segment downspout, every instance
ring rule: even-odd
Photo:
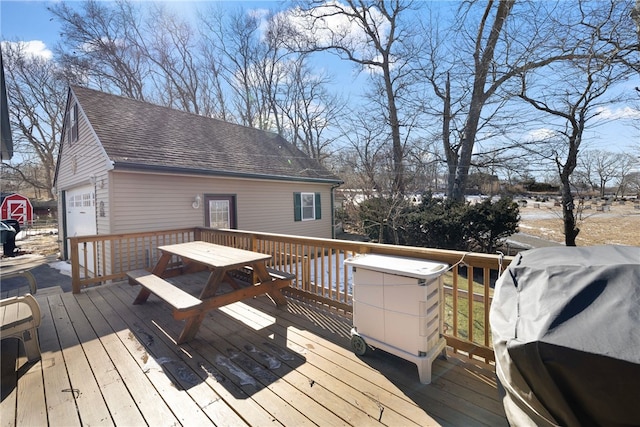
[[[67,245],[67,230],[66,191],[64,190],[58,193],[59,202],[58,205],[59,212],[58,213],[58,222],[59,226],[62,219],[62,237],[61,260],[69,260],[69,253]]]
[[[335,227],[335,203],[334,196],[335,198],[334,190],[339,187],[341,183],[337,184],[332,185],[330,192],[331,198],[330,196],[331,214],[331,226],[332,224],[331,233],[331,238],[334,239],[336,238]]]

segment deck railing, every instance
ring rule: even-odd
[[[441,307],[447,342],[455,351],[460,351],[489,362],[494,360],[489,324],[489,309],[493,293],[493,284],[501,269],[506,268],[512,258],[476,253],[391,245],[234,230],[223,230],[198,227],[192,228],[152,232],[75,237],[70,238],[73,293],[79,293],[83,287],[110,281],[125,280],[127,270],[153,267],[159,256],[157,246],[199,240],[270,254],[272,258],[270,266],[296,275],[292,285],[287,291],[297,297],[322,304],[329,308],[349,314],[352,309],[351,274],[343,260],[358,254],[371,253],[416,258],[447,263],[452,267],[443,275],[445,302]]]

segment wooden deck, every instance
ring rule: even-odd
[[[406,426],[450,425],[455,426],[508,425],[499,399],[493,370],[454,355],[435,361],[432,384],[419,384],[416,365],[379,351],[363,358],[355,356],[349,346],[350,319],[292,300],[285,309],[279,309],[265,296],[223,307],[208,314],[195,340],[180,346],[174,343],[183,325],[172,318],[169,306],[153,296],[142,306],[131,305],[138,290],[123,282],[88,289],[79,294],[37,292],[44,319],[39,329],[42,360],[32,365],[24,365],[24,358],[15,340],[2,340],[2,399],[0,415],[1,426],[82,425],[198,425],[236,426],[373,425]]]

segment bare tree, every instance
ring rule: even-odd
[[[581,174],[593,189],[598,189],[601,197],[604,197],[607,183],[616,178],[619,171],[619,166],[621,158],[619,153],[614,153],[601,150],[586,150],[580,156],[578,160],[578,164]]]
[[[406,176],[411,177],[411,181],[407,183],[407,188],[409,193],[420,194],[427,192],[439,192],[443,183],[441,180],[442,172],[442,166],[446,164],[442,152],[442,147],[438,139],[419,139],[407,149],[407,169],[409,172]]]
[[[510,14],[515,1],[504,0],[498,2],[495,11],[493,1],[488,2],[478,28],[475,38],[475,46],[473,52],[473,82],[469,107],[464,127],[462,131],[455,170],[455,175],[451,176],[452,181],[450,196],[453,200],[463,200],[474,145],[481,118],[483,108],[489,99],[505,80],[499,79],[486,88],[489,72],[494,70],[495,65],[494,60],[496,48],[505,23]],[[509,73],[505,73],[505,77],[507,77]]]
[[[571,177],[577,165],[578,157],[585,130],[588,124],[599,116],[603,107],[615,101],[621,101],[620,97],[612,97],[609,93],[609,89],[630,76],[634,71],[619,61],[620,55],[626,56],[627,52],[603,40],[601,34],[611,31],[620,36],[618,24],[628,10],[614,2],[608,9],[603,10],[600,4],[596,5],[581,4],[577,23],[571,27],[571,34],[566,34],[573,51],[581,51],[580,58],[548,69],[542,80],[540,75],[535,76],[531,70],[522,74],[520,97],[538,111],[545,113],[551,119],[547,121],[557,123],[554,140],[559,144],[547,151],[554,162],[561,184],[562,206],[565,240],[566,246],[575,246],[579,229],[576,225],[575,210],[571,184]],[[531,81],[544,81],[544,85],[536,87]]]
[[[204,85],[206,93],[202,94],[202,98],[207,100],[205,106],[203,106],[203,114],[226,121],[232,121],[232,115],[229,109],[228,102],[224,87],[224,71],[221,60],[218,56],[214,46],[207,42],[206,39],[201,38],[199,44],[199,49],[202,56],[203,77],[205,81]]]
[[[485,138],[495,139],[499,134],[505,140],[497,150],[518,146],[517,137],[510,141],[506,134],[509,129],[525,128],[527,117],[506,107],[512,106],[512,92],[522,73],[536,75],[533,71],[560,64],[589,59],[590,54],[577,47],[578,40],[572,33],[577,22],[571,21],[575,4],[564,3],[534,2],[517,3],[513,0],[497,0],[482,3],[482,11],[477,10],[478,2],[466,2],[461,5],[455,23],[440,29],[441,16],[434,16],[425,28],[428,48],[421,68],[422,74],[431,85],[440,104],[429,107],[432,114],[438,114],[442,124],[442,137],[449,170],[448,193],[452,199],[463,200],[469,172],[473,166],[480,166],[478,159],[484,149],[478,149],[478,142]],[[612,32],[602,35],[602,44],[619,41]],[[618,58],[631,61],[629,46],[625,45]],[[629,2],[616,2],[618,9],[624,9]],[[582,23],[582,31],[596,32]],[[628,25],[628,16],[621,25]],[[538,78],[545,79],[544,74],[537,74]]]
[[[391,144],[393,179],[391,187],[387,190],[394,194],[403,194],[405,190],[405,146],[411,119],[407,119],[406,114],[410,114],[409,110],[403,113],[403,99],[415,95],[411,87],[415,81],[414,66],[418,50],[415,45],[416,40],[415,27],[411,22],[415,9],[411,3],[395,0],[388,2],[383,1],[365,2],[358,0],[348,0],[343,3],[313,1],[307,2],[307,9],[301,9],[297,17],[299,25],[305,27],[304,36],[300,35],[296,39],[301,49],[311,51],[325,51],[334,52],[344,59],[351,61],[363,70],[368,72],[374,84],[373,93],[369,100],[382,106],[380,121],[384,120],[389,129],[389,139]]]
[[[633,191],[637,195],[638,190],[637,188],[639,172],[635,169],[638,165],[638,160],[631,154],[620,153],[616,154],[617,162],[617,174],[616,172],[617,185],[616,196],[623,197],[631,192],[633,195]],[[635,189],[634,186],[634,177],[635,179]]]
[[[260,43],[260,16],[250,15],[240,8],[231,15],[223,12],[219,7],[211,7],[204,13],[200,15],[201,33],[203,40],[221,60],[220,66],[223,71],[221,75],[225,81],[226,88],[230,94],[229,98],[237,121],[243,125],[265,129],[268,128],[270,111],[269,100],[261,90],[261,70],[266,53],[266,47]]]
[[[282,112],[284,119],[283,134],[293,143],[308,155],[324,163],[332,153],[331,148],[340,134],[331,130],[330,126],[341,120],[346,103],[336,94],[330,94],[327,88],[329,76],[314,72],[307,64],[302,55],[295,61],[289,62],[290,67],[287,79],[287,84],[282,86],[277,101],[277,111]]]
[[[348,115],[343,126],[342,131],[348,143],[347,155],[341,153],[342,158],[350,160],[346,168],[356,177],[349,182],[351,188],[362,189],[370,196],[374,194],[381,195],[393,180],[389,173],[392,169],[389,160],[387,143],[388,137],[388,128],[382,123],[376,120],[372,111],[355,111]]]
[[[14,155],[13,163],[3,163],[3,167],[33,188],[36,194],[41,193],[49,200],[56,198],[53,189],[54,173],[62,130],[66,98],[68,76],[51,60],[40,57],[31,56],[25,49],[25,42],[4,42],[2,46],[11,126],[13,131]]]
[[[337,119],[344,104],[337,95],[331,95],[327,88],[329,78],[321,72],[313,72],[304,53],[290,51],[287,42],[293,33],[290,23],[284,15],[267,12],[246,11],[240,8],[230,15],[218,8],[212,7],[201,18],[203,31],[202,35],[212,57],[217,56],[228,95],[227,102],[234,107],[227,110],[236,115],[239,123],[277,132],[310,156],[324,162],[330,154],[330,147],[337,136],[329,132],[329,128]]]
[[[144,34],[139,32],[133,40],[139,51],[148,58],[149,63],[154,65],[150,70],[150,80],[155,83],[154,93],[162,105],[197,114],[210,114],[212,109],[208,94],[207,85],[209,81],[205,76],[202,58],[199,54],[197,36],[191,24],[177,14],[169,11],[162,5],[155,4],[150,7]],[[142,31],[134,27],[132,30]]]
[[[78,75],[82,75],[86,82],[106,91],[118,91],[123,95],[136,99],[145,100],[147,93],[145,87],[151,66],[148,61],[148,55],[140,50],[137,38],[140,32],[140,12],[131,1],[119,1],[114,4],[91,0],[86,0],[78,10],[74,4],[66,2],[55,3],[49,9],[62,25],[61,42],[57,48],[58,57],[63,66],[74,70]]]

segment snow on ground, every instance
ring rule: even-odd
[[[32,236],[39,235],[58,235],[58,228],[29,228],[25,229],[23,228],[20,232],[16,234],[15,240],[18,241],[24,240]]]
[[[62,274],[71,277],[71,264],[65,261],[56,261],[58,262],[49,263],[48,266],[59,271]]]

